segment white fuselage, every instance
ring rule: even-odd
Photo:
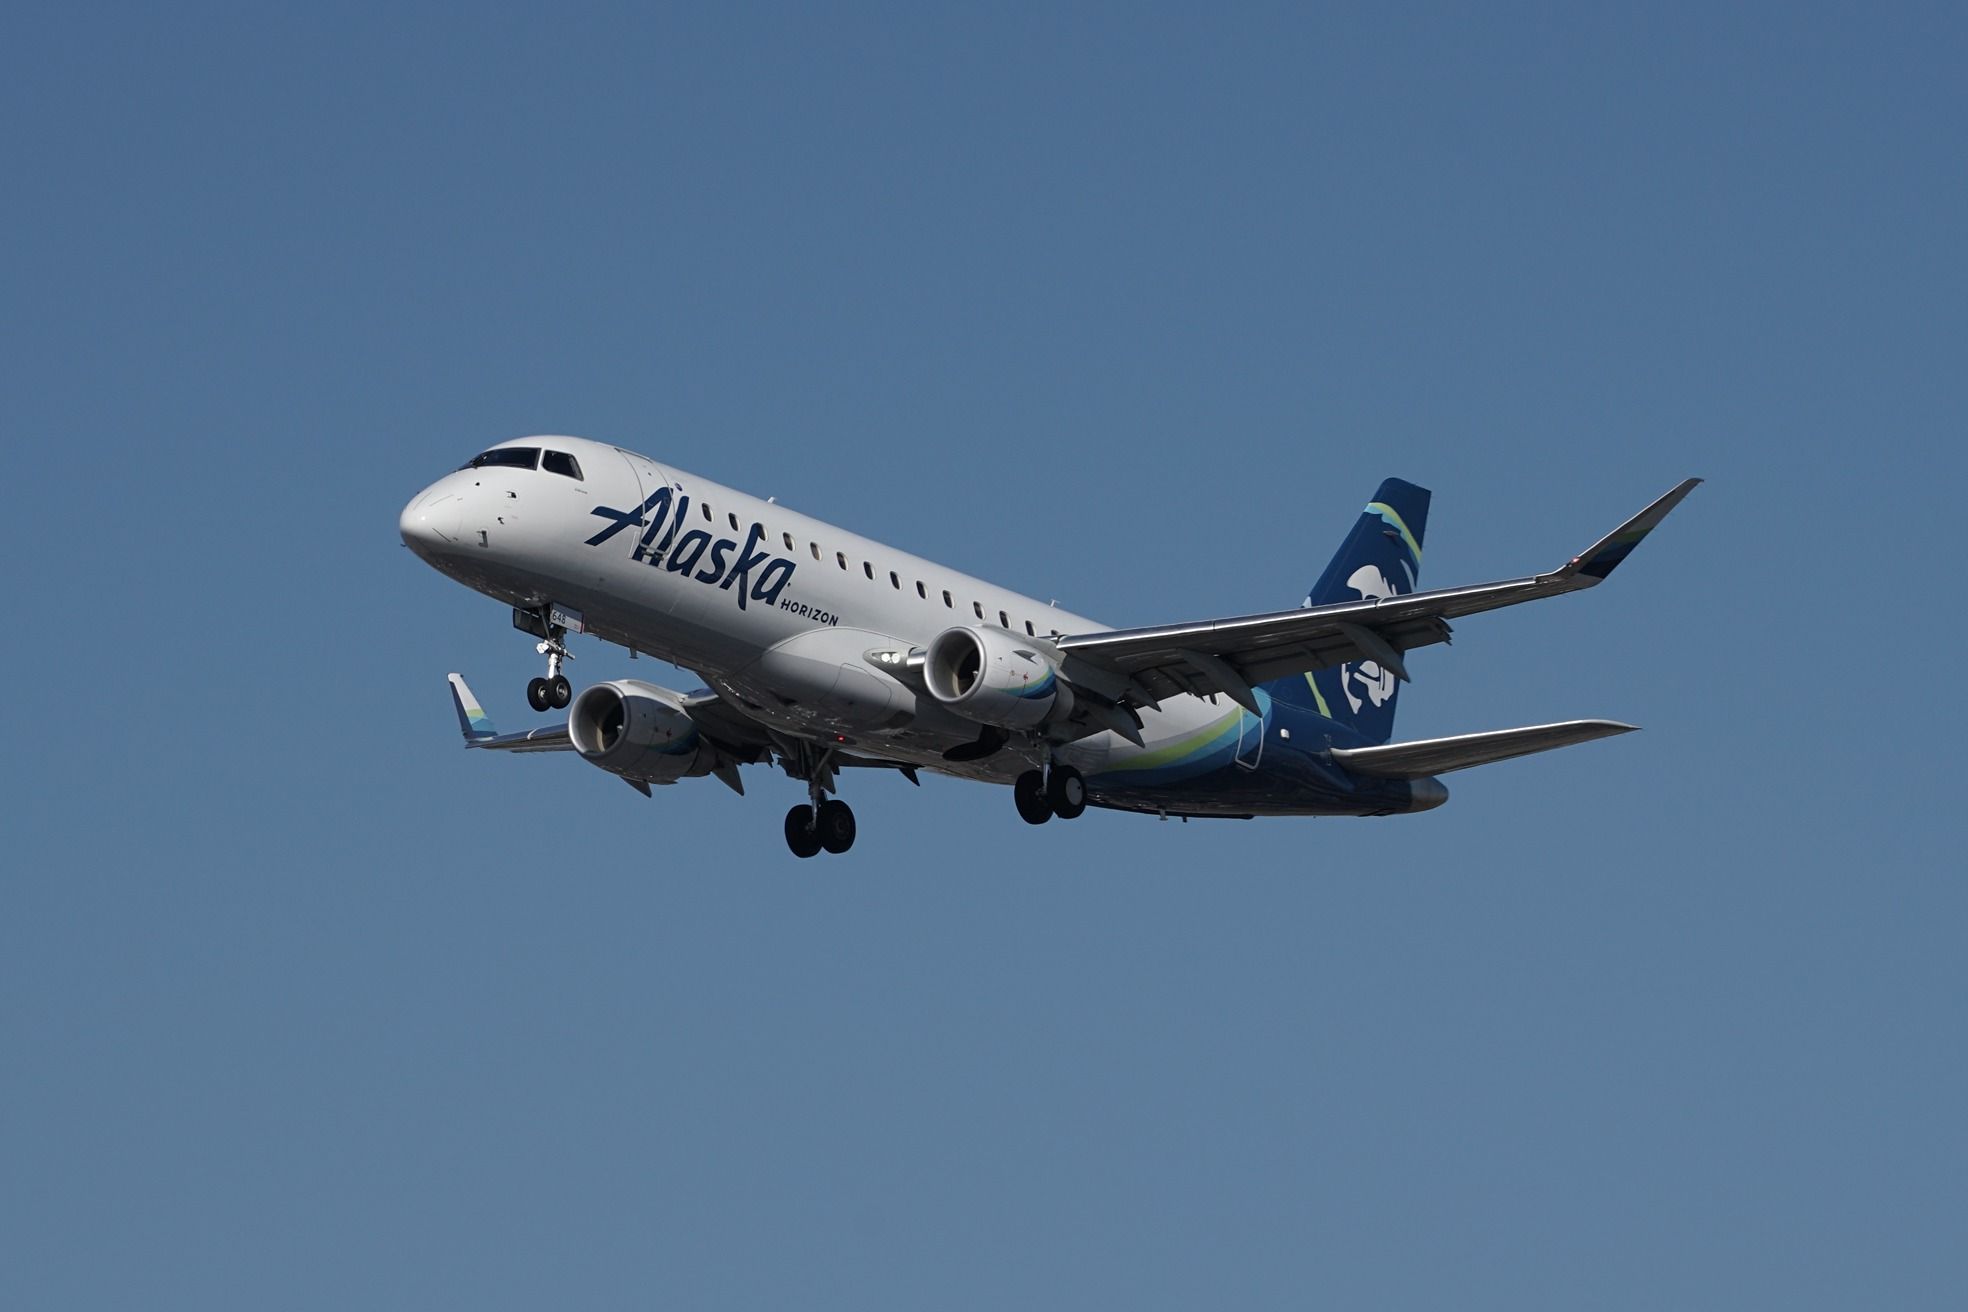
[[[580,611],[587,632],[691,670],[754,720],[804,740],[836,744],[950,773],[1002,782],[1034,764],[1039,744],[1016,745],[986,761],[953,766],[942,753],[977,737],[981,727],[882,673],[870,653],[918,650],[951,626],[985,625],[1036,638],[1101,631],[1107,626],[759,498],[601,442],[556,437],[519,439],[506,447],[547,447],[574,456],[580,476],[494,466],[467,468],[448,475],[414,497],[401,516],[403,539],[435,568],[485,594],[526,610],[556,605]],[[1067,745],[1060,754],[1089,776],[1167,744],[1235,722],[1236,706],[1184,695],[1143,713],[1143,748],[1107,732]]]

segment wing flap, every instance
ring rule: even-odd
[[[714,691],[705,689],[681,697],[681,705],[702,734],[728,756],[741,763],[755,762],[771,745],[771,738],[763,726]]]
[[[1446,773],[1635,731],[1637,726],[1606,720],[1580,720],[1352,749],[1332,749],[1332,758],[1353,773],[1381,778],[1414,779]]]

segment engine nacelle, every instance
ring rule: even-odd
[[[572,704],[568,722],[570,739],[582,758],[606,770],[644,783],[665,784],[686,776],[709,772],[708,753],[703,749],[697,727],[682,706],[680,695],[668,689],[632,679],[593,685],[581,691]]]
[[[964,626],[945,630],[932,641],[926,651],[923,675],[931,696],[953,712],[974,721],[1006,729],[1024,729],[1071,715],[1073,701],[1070,689],[1060,678],[1050,658],[1009,632],[986,626]]]

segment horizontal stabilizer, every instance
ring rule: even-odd
[[[1580,720],[1376,746],[1331,751],[1332,758],[1354,774],[1393,779],[1416,779],[1532,754],[1634,731],[1637,726],[1606,720]]]

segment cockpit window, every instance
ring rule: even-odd
[[[572,455],[564,452],[549,450],[544,452],[540,466],[544,471],[559,474],[580,481],[582,476],[578,463]]]
[[[536,468],[540,455],[540,448],[524,448],[502,447],[489,450],[475,457],[462,468],[471,469],[493,467],[507,467],[529,469]]]

